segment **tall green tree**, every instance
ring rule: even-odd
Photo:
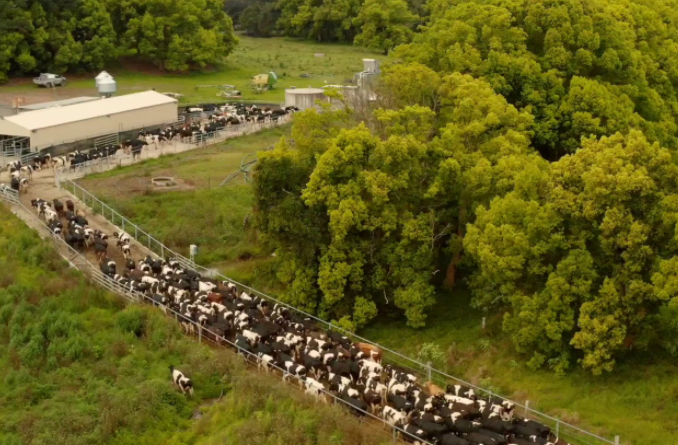
[[[234,34],[232,20],[223,12],[223,2],[219,0],[180,0],[168,8],[166,3],[160,0],[124,0],[111,3],[115,23],[123,45],[140,57],[164,69],[172,71],[183,71],[193,68],[201,68],[223,62],[224,58],[234,50],[237,40]]]
[[[293,148],[283,141],[273,152],[262,154],[255,182],[259,228],[279,247],[280,275],[290,286],[284,297],[352,329],[362,326],[381,311],[399,311],[405,315],[410,326],[419,327],[425,324],[427,311],[435,300],[436,285],[432,280],[441,266],[447,270],[448,279],[453,285],[457,266],[462,257],[466,223],[474,220],[476,206],[496,196],[517,190],[525,196],[534,196],[544,187],[546,162],[528,148],[533,119],[527,112],[520,112],[495,93],[486,82],[459,73],[443,77],[422,65],[397,65],[386,70],[382,81],[391,94],[384,100],[394,106],[377,109],[368,124],[351,125],[339,131],[310,111],[297,115]]]
[[[531,355],[531,363],[535,368],[547,364],[562,373],[577,357],[584,367],[597,374],[612,369],[619,354],[629,346],[645,347],[655,328],[655,315],[663,305],[673,304],[675,275],[672,258],[678,253],[676,241],[676,204],[678,200],[678,168],[670,152],[656,143],[650,143],[640,131],[632,130],[629,134],[586,140],[581,149],[551,165],[548,182],[541,194],[529,200],[512,193],[477,209],[477,221],[469,226],[464,245],[479,267],[472,281],[477,305],[488,308],[510,304],[511,310],[505,317],[504,326],[519,350]]]
[[[413,26],[417,19],[415,15],[411,13],[405,0],[366,0],[362,6],[358,15],[353,21],[354,26],[361,32],[355,37],[354,44],[372,49],[379,50],[385,53],[397,46],[409,42],[413,34]]]
[[[285,35],[303,37],[324,42],[336,41],[341,42],[352,42],[357,32],[352,20],[358,15],[363,0],[278,0],[277,7],[281,13],[277,26]]]
[[[274,33],[279,14],[275,8],[275,4],[270,2],[253,2],[240,14],[239,21],[241,28],[245,30],[248,35],[259,37],[269,37]]]

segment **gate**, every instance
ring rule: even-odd
[[[23,152],[30,150],[30,139],[27,137],[14,137],[0,140],[0,156],[11,157],[20,157]]]

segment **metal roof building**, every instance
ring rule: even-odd
[[[40,109],[0,118],[0,136],[19,137],[30,138],[30,147],[32,151],[118,132],[176,122],[178,117],[177,100],[153,91],[139,93],[102,99],[70,105]]]

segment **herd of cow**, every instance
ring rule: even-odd
[[[200,107],[189,107],[191,111],[209,112],[209,116],[206,120],[201,118],[194,122],[188,122],[183,125],[139,131],[136,138],[126,140],[119,144],[112,144],[95,148],[83,153],[77,150],[63,156],[53,156],[48,153],[42,153],[35,157],[27,165],[22,165],[21,161],[12,161],[7,166],[7,170],[10,174],[10,188],[18,192],[25,191],[28,186],[33,172],[46,167],[58,167],[74,169],[78,166],[90,161],[102,160],[114,155],[120,150],[132,155],[133,159],[139,156],[144,146],[154,146],[156,149],[163,144],[175,140],[187,143],[200,143],[214,137],[218,131],[223,130],[228,127],[247,123],[253,125],[262,125],[269,122],[279,122],[282,118],[300,110],[295,107],[266,107],[248,106],[244,104],[227,104],[222,106],[210,105],[204,105]]]
[[[369,413],[400,429],[402,439],[407,442],[446,445],[562,445],[566,443],[552,435],[549,428],[540,423],[515,416],[515,404],[501,398],[482,396],[471,388],[460,385],[450,385],[444,390],[429,382],[419,384],[418,377],[409,370],[390,364],[382,363],[382,351],[370,344],[354,342],[348,337],[336,332],[327,332],[318,327],[314,320],[239,289],[234,283],[206,278],[197,272],[181,266],[180,262],[171,258],[165,260],[148,256],[135,262],[131,256],[131,237],[123,232],[112,233],[113,249],[119,249],[125,259],[122,267],[109,257],[108,235],[90,228],[84,213],[76,210],[71,201],[50,203],[36,198],[32,204],[56,236],[62,236],[69,245],[80,250],[94,249],[102,273],[128,290],[143,293],[148,301],[179,320],[187,333],[194,334],[199,330],[201,335],[218,343],[233,345],[247,359],[267,371],[278,368],[284,380],[296,380],[308,394],[326,401],[333,396],[341,400],[359,416]],[[192,382],[184,376],[172,378],[180,389],[192,391]]]

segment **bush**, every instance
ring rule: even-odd
[[[437,344],[433,343],[424,343],[421,348],[416,358],[421,362],[425,364],[430,362],[432,367],[439,369],[444,369],[446,361],[446,357],[444,352],[442,350]]]
[[[118,314],[116,322],[117,326],[124,332],[131,333],[140,338],[145,334],[147,318],[146,311],[142,308],[134,306],[131,306]]]

